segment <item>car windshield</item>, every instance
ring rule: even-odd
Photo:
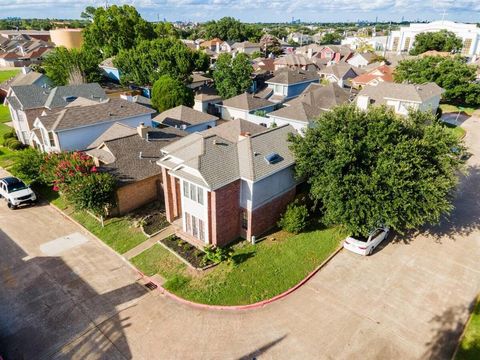
[[[356,241],[367,242],[368,240],[368,236],[366,237],[362,235],[352,235],[353,239],[358,240]]]
[[[10,193],[26,189],[28,187],[21,181],[15,181],[17,182],[8,183],[7,185],[7,189],[8,193]]]

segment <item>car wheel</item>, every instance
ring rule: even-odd
[[[9,201],[7,205],[9,209],[14,210],[16,209],[16,206],[14,205],[10,202]]]
[[[373,246],[372,246],[368,254],[368,255],[372,255],[374,251],[375,247]]]

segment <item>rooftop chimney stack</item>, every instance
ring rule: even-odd
[[[137,128],[138,135],[145,140],[148,132],[148,128],[142,121]]]

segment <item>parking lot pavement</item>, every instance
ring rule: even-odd
[[[155,291],[148,293],[135,282],[136,274],[116,255],[85,234],[87,241],[78,236],[79,229],[47,206],[28,208],[12,212],[0,203],[0,289],[5,290],[0,292],[0,348],[7,359],[26,358],[93,359],[393,359],[449,359],[468,316],[468,310],[480,289],[480,194],[479,190],[480,121],[474,116],[461,125],[467,129],[466,140],[473,155],[469,162],[469,175],[462,178],[455,202],[456,208],[450,220],[413,237],[399,236],[385,245],[368,258],[343,251],[303,287],[284,299],[259,309],[239,312],[225,312],[195,309],[175,302]],[[65,246],[65,235],[77,239],[74,245]]]

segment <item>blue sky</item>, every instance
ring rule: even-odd
[[[358,1],[352,0],[108,0],[108,4],[127,4],[134,5],[145,19],[149,20],[166,19],[170,21],[179,20],[205,21],[211,19],[216,19],[226,16],[233,16],[247,22],[259,22],[290,21],[292,17],[299,18],[305,21],[317,21],[321,22],[338,21],[375,20],[377,15],[380,21],[399,20],[404,16],[407,20],[433,20],[440,19],[445,10],[447,20],[470,22],[480,22],[480,0],[362,0]],[[105,0],[0,0],[0,17],[18,16],[23,17],[79,18],[81,11],[88,5],[99,6],[105,4]]]

